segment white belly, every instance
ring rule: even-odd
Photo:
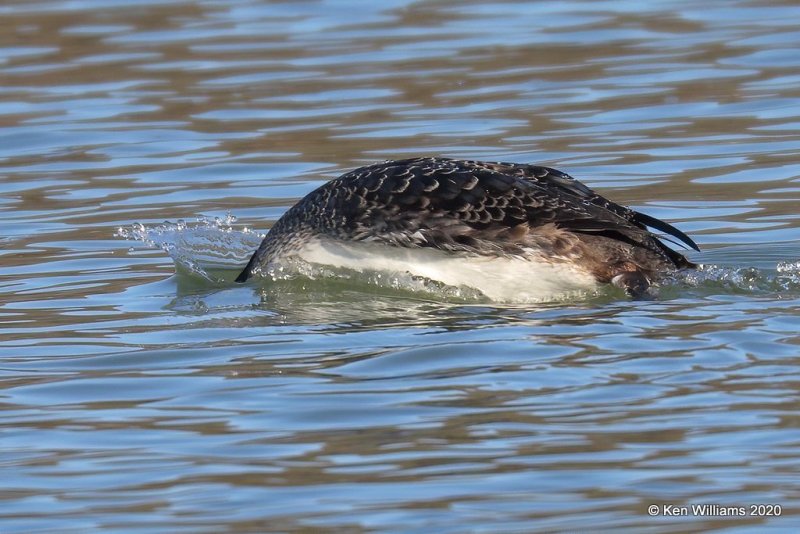
[[[361,272],[407,273],[457,287],[468,287],[479,291],[491,300],[501,302],[537,302],[567,298],[598,288],[595,278],[575,264],[546,262],[532,254],[524,258],[516,257],[507,258],[459,255],[432,249],[394,247],[315,238],[295,254],[307,263],[348,269]]]

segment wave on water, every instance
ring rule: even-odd
[[[194,223],[188,223],[183,220],[152,225],[137,223],[118,229],[114,236],[140,242],[147,246],[164,250],[173,260],[178,275],[218,285],[231,283],[265,236],[246,227],[235,228],[236,217],[229,213],[224,217],[198,217]],[[700,264],[696,270],[681,271],[661,282],[655,298],[676,298],[687,291],[708,294],[726,293],[733,294],[792,296],[800,295],[800,261],[779,261],[774,269],[761,269],[753,267],[729,267],[712,264]],[[282,282],[302,279],[312,281],[332,281],[386,288],[395,291],[425,294],[436,299],[485,303],[486,299],[478,290],[467,287],[454,287],[407,273],[360,271],[309,264],[300,260],[270,267],[263,274],[272,282]],[[586,298],[598,297],[595,293],[585,295]]]

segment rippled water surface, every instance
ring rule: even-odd
[[[800,527],[800,217],[800,4],[789,2],[638,2],[182,1],[10,0],[0,8],[0,532],[249,532],[322,528],[354,531],[484,532],[622,529],[656,532],[720,529],[732,532],[795,531]],[[433,289],[364,280],[279,280],[261,287],[224,281],[286,208],[317,185],[357,165],[389,158],[432,154],[547,164],[565,170],[616,200],[677,224],[703,247],[689,256],[705,268],[669,283],[654,300],[631,301],[613,291],[569,303],[506,306]],[[745,506],[743,517],[692,514],[691,505]],[[750,504],[779,504],[780,516],[750,515]],[[664,516],[670,505],[687,507],[687,517]]]

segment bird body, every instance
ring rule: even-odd
[[[492,299],[507,300],[511,294],[530,293],[534,299],[545,299],[605,283],[614,283],[637,295],[665,273],[695,266],[682,255],[666,246],[648,227],[660,230],[697,250],[696,244],[680,230],[664,222],[609,201],[569,175],[551,168],[524,164],[481,162],[428,157],[384,162],[356,169],[315,189],[286,212],[272,228],[237,279],[240,283],[271,265],[293,257],[311,263],[363,270],[386,270],[406,272],[448,284],[475,287]]]

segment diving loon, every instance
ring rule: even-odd
[[[696,243],[673,225],[610,201],[570,176],[556,169],[535,165],[450,159],[442,157],[424,157],[386,162],[360,167],[324,184],[304,197],[276,222],[235,281],[241,282],[287,259],[294,258],[313,263],[351,268],[402,271],[450,284],[475,287],[493,299],[512,299],[522,292],[540,300],[605,283],[615,284],[634,296],[642,295],[661,276],[679,269],[697,267],[683,255],[666,246],[648,227],[670,235],[698,252]]]

